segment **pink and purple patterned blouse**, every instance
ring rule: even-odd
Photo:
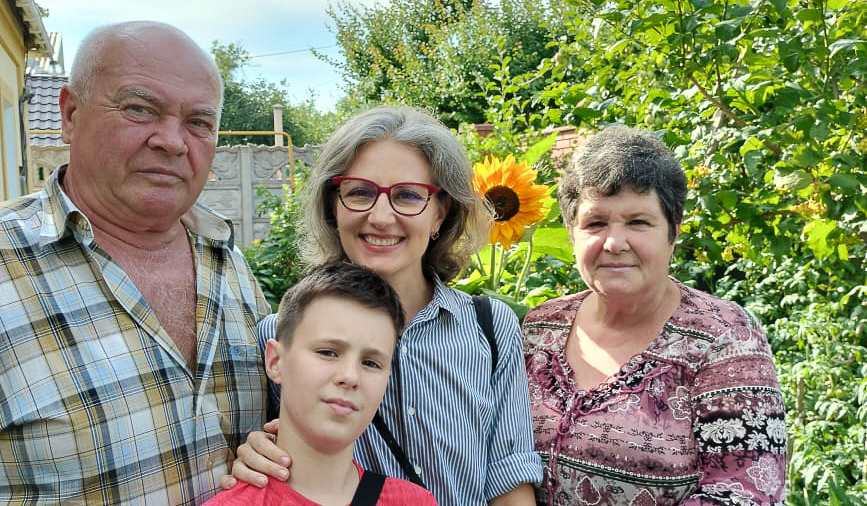
[[[682,296],[680,305],[648,348],[630,359],[615,376],[592,390],[581,390],[574,385],[572,369],[566,360],[565,347],[577,310],[589,291],[548,301],[532,310],[524,320],[525,354],[533,416],[536,448],[546,465],[545,480],[536,493],[540,505],[698,505],[702,504],[781,505],[785,499],[786,433],[783,402],[769,345],[760,325],[737,305],[678,283]]]

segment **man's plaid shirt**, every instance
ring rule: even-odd
[[[54,503],[72,501],[99,504],[131,503],[151,506],[200,503],[214,495],[229,460],[248,432],[262,427],[265,409],[265,379],[263,363],[256,341],[256,322],[270,311],[240,251],[233,245],[232,230],[227,221],[198,204],[183,217],[193,250],[197,284],[197,364],[190,371],[170,336],[166,333],[136,287],[114,261],[94,243],[89,223],[61,190],[57,177],[64,169],[55,172],[42,192],[0,204],[0,503]]]

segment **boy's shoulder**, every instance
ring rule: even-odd
[[[232,488],[219,493],[213,498],[205,503],[206,506],[316,506],[316,504],[308,500],[294,490],[287,483],[269,477],[269,481],[265,487],[261,488],[241,482]]]
[[[387,477],[383,486],[377,505],[381,506],[404,505],[409,504],[427,506],[437,506],[436,500],[430,492],[424,488],[405,480],[391,477]]]
[[[262,489],[246,483],[239,483],[231,489],[223,491],[205,503],[205,506],[318,506],[300,494],[286,483],[269,477],[269,482]],[[408,481],[395,478],[387,477],[383,486],[377,505],[382,506],[402,506],[408,504],[423,506],[436,506],[437,502],[429,491]]]

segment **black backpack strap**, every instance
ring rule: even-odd
[[[384,475],[370,471],[364,470],[359,484],[351,501],[350,506],[376,506],[386,478]]]
[[[400,466],[411,482],[424,488],[427,488],[417,473],[404,452],[385,423],[378,410],[373,417],[373,423],[376,429],[380,434],[383,439],[398,462]]]
[[[417,473],[404,452],[385,423],[378,410],[372,420],[374,426],[387,445],[392,454],[398,462],[402,470],[412,483],[426,488],[425,484]],[[498,363],[498,348],[495,338],[493,322],[493,317],[490,299],[485,296],[472,296],[474,308],[478,322],[488,342],[491,352],[492,364],[491,373],[492,377]],[[363,476],[367,476],[367,470]]]
[[[495,339],[493,323],[493,317],[490,299],[485,296],[472,296],[473,303],[478,322],[488,342],[491,353],[492,365],[491,374],[493,377],[498,361],[498,347]]]

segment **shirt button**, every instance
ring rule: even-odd
[[[414,468],[415,473],[420,476],[421,476],[422,472],[422,468],[420,466],[416,465]]]
[[[402,354],[406,354],[408,353],[408,349],[406,345],[402,345],[401,348],[401,352]]]
[[[409,415],[415,415],[416,411],[414,407],[410,406],[407,411]]]

